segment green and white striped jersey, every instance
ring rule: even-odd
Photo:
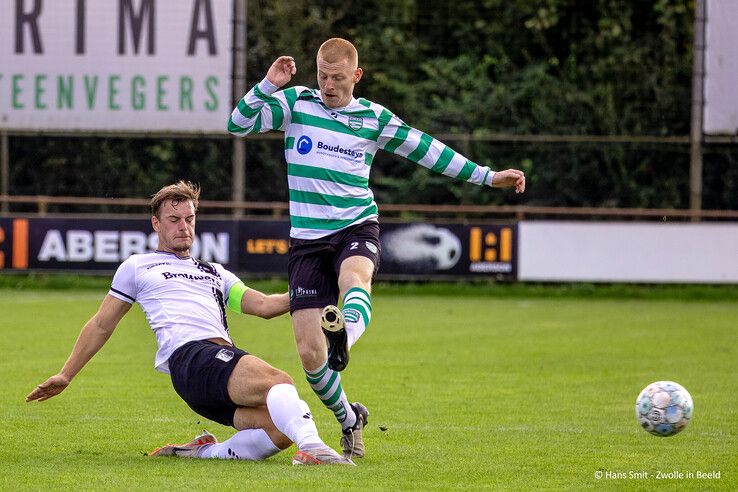
[[[322,101],[320,91],[301,86],[280,90],[265,78],[242,99],[234,110],[228,122],[228,131],[236,136],[277,130],[285,131],[285,155],[287,166],[290,204],[291,238],[315,239],[329,235],[347,227],[367,221],[378,221],[378,209],[368,184],[371,164],[376,152],[380,149],[402,156],[433,171],[479,185],[491,185],[494,172],[488,168],[477,165],[429,135],[409,126],[383,106],[360,98],[339,109],[328,108]]]

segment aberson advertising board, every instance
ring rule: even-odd
[[[103,219],[0,218],[0,270],[88,271],[115,271],[121,262],[133,254],[154,251],[158,244],[158,236],[153,230],[149,219]],[[226,220],[205,220],[197,222],[197,230],[193,245],[190,250],[192,255],[205,261],[220,263],[227,268],[237,270],[237,253],[234,248],[237,241],[237,223]]]
[[[231,107],[232,25],[232,1],[226,0],[0,0],[0,129],[50,131],[99,131],[224,133]]]
[[[0,273],[11,270],[70,271],[115,271],[120,263],[132,254],[150,252],[157,247],[158,239],[148,219],[34,218],[0,218]],[[380,241],[381,253],[380,276],[387,278],[431,279],[436,278],[491,278],[513,280],[517,277],[517,227],[513,224],[466,224],[385,223],[381,227]],[[205,261],[221,263],[232,271],[250,274],[286,276],[288,267],[289,235],[290,223],[286,220],[243,220],[239,221],[199,219],[191,254]],[[348,245],[354,249],[359,243]]]

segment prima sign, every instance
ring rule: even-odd
[[[231,30],[232,4],[229,0],[0,0],[0,128],[27,130],[141,131],[224,132],[231,101]]]

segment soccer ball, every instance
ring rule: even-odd
[[[691,420],[693,413],[693,404],[691,396],[685,388],[673,381],[658,381],[647,386],[639,395],[636,401],[635,409],[636,417],[640,425],[648,432],[654,435],[664,437],[674,435],[682,431]]]

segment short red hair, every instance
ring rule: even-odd
[[[352,43],[342,38],[331,38],[324,42],[320,47],[317,54],[317,57],[328,63],[339,63],[344,60],[348,60],[350,66],[354,68],[358,66],[358,52]]]

